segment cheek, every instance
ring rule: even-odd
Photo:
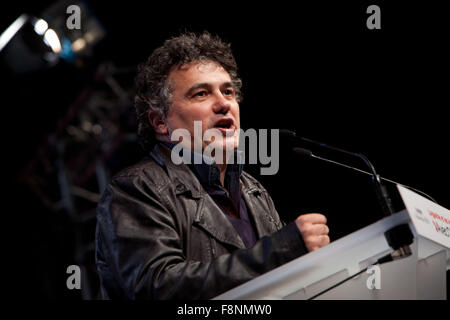
[[[180,118],[173,114],[172,115],[167,117],[166,122],[167,126],[169,129],[169,131],[172,131],[184,126],[182,124],[180,121]]]
[[[236,106],[232,108],[233,117],[235,118],[236,124],[239,129],[240,127],[240,111],[239,106],[237,103]]]
[[[193,124],[193,120],[191,120],[190,114],[181,106],[175,104],[173,105],[172,105],[167,118],[167,122],[171,129],[176,130],[174,129],[184,128],[190,131],[193,130],[194,125]]]

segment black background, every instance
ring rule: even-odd
[[[425,191],[445,207],[450,208],[448,177],[448,68],[448,27],[445,22],[446,12],[437,2],[379,1],[352,3],[344,1],[284,2],[187,2],[162,4],[152,1],[96,2],[89,5],[109,34],[96,48],[94,57],[82,70],[63,64],[45,72],[18,78],[2,73],[2,153],[5,193],[5,229],[9,242],[8,267],[22,275],[14,278],[18,296],[35,296],[55,298],[76,297],[65,290],[65,267],[71,263],[71,235],[65,218],[45,211],[28,189],[16,182],[19,173],[34,154],[45,135],[55,130],[56,122],[90,79],[97,63],[106,60],[114,61],[118,66],[136,66],[167,38],[183,31],[207,31],[217,34],[232,45],[243,83],[244,100],[241,104],[241,123],[243,128],[291,128],[300,135],[348,150],[365,154],[382,176]],[[282,218],[287,222],[305,212],[322,212],[328,217],[331,238],[336,239],[381,218],[370,180],[365,176],[327,164],[293,156],[283,141],[279,173],[275,176],[259,176],[259,166],[250,166],[246,169],[256,176],[269,191]],[[40,13],[51,1],[30,4],[2,4],[0,27],[2,31],[23,12]],[[366,25],[366,7],[377,3],[381,8],[381,30],[367,30]],[[363,168],[359,161],[314,149],[317,153]],[[131,163],[142,155],[137,145],[127,161]],[[390,187],[395,203],[399,199],[394,188]],[[45,88],[53,88],[51,96]]]

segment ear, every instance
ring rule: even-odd
[[[163,117],[160,112],[154,111],[153,110],[148,112],[148,118],[149,122],[156,134],[163,135],[168,135],[168,129]]]

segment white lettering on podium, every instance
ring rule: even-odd
[[[371,275],[367,278],[366,284],[368,289],[371,290],[377,289],[377,290],[381,289],[381,276],[380,267],[377,265],[373,265],[368,268],[366,272]]]

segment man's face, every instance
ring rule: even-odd
[[[168,78],[172,91],[171,103],[166,120],[166,125],[168,130],[169,140],[174,129],[184,128],[188,130],[191,136],[191,150],[194,146],[194,139],[201,143],[203,151],[208,144],[213,143],[213,147],[224,148],[237,148],[239,140],[239,130],[240,126],[239,109],[231,79],[228,73],[223,67],[216,63],[211,61],[204,62],[193,62],[171,71]],[[194,121],[201,121],[202,134],[209,129],[216,128],[221,135],[213,142],[207,141],[203,141],[202,137],[194,136]]]

